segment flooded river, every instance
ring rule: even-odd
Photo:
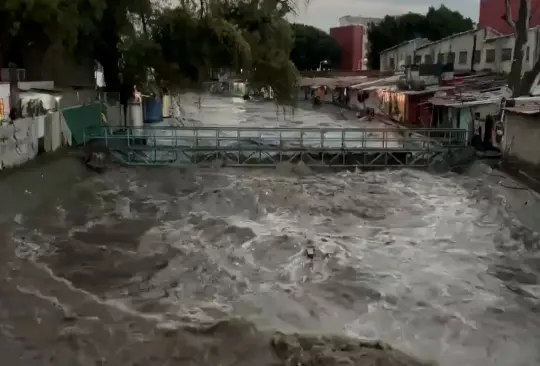
[[[17,172],[1,181],[2,195],[0,265],[0,350],[6,365],[324,365],[421,365],[418,361],[373,342],[359,348],[357,339],[380,340],[407,354],[445,366],[531,366],[540,363],[540,310],[538,234],[520,223],[494,186],[478,177],[452,175],[436,176],[412,170],[369,172],[318,173],[285,164],[273,170],[212,169],[118,168],[97,176],[89,173],[68,157],[31,171]],[[258,123],[264,119],[275,125],[351,124],[330,114],[301,111],[276,123],[274,107],[208,99],[201,110],[185,110],[186,121],[211,120],[213,124]]]

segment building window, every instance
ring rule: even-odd
[[[428,54],[424,56],[424,63],[427,64],[432,64],[433,62],[431,55]]]
[[[501,57],[501,61],[508,61],[512,60],[512,49],[510,48],[503,48],[502,50]]]
[[[437,63],[444,63],[444,53],[438,53],[437,59]]]
[[[415,55],[414,60],[414,64],[418,65],[419,64],[421,63],[421,57],[422,59],[421,55]]]
[[[449,52],[447,55],[447,62],[449,63],[453,63],[451,64],[455,63],[455,53],[453,52]]]
[[[395,67],[395,60],[394,58],[390,58],[389,63],[389,68],[394,69]]]
[[[411,55],[407,55],[406,57],[406,61],[405,64],[407,65],[411,65],[412,63],[412,57]]]
[[[459,64],[463,65],[466,64],[467,64],[468,54],[468,52],[467,51],[463,51],[459,53]]]
[[[494,63],[495,61],[495,50],[493,49],[487,49],[486,51],[486,55],[485,62],[488,63]]]
[[[473,60],[474,64],[479,64],[481,61],[481,51],[479,50],[475,50],[473,54]]]
[[[531,60],[530,59],[530,48],[531,47],[527,46],[526,51],[526,56],[525,54],[526,60],[527,61]]]

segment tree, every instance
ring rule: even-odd
[[[123,84],[140,84],[141,75],[145,74],[145,64],[148,60],[150,52],[141,50],[141,45],[152,49],[146,32],[142,33],[137,31],[137,26],[143,27],[145,31],[149,19],[154,15],[155,9],[152,5],[151,0],[97,0],[103,2],[103,11],[98,13],[92,12],[86,13],[85,20],[92,25],[91,31],[79,34],[77,49],[79,55],[83,58],[90,58],[96,60],[103,66],[106,85],[109,90],[118,91]],[[137,62],[133,62],[132,58],[135,54],[139,56]],[[132,69],[133,65],[137,65],[138,70]]]
[[[310,70],[317,69],[320,65],[321,61],[328,61],[331,67],[339,66],[341,58],[341,49],[339,44],[330,35],[323,31],[312,26],[301,24],[292,24],[291,26],[294,36],[294,45],[290,55],[291,60],[299,70]]]
[[[290,26],[284,17],[295,10],[294,0],[179,0],[180,4],[172,7],[150,0],[5,0],[0,3],[0,52],[10,60],[15,60],[24,49],[34,44],[45,50],[52,44],[59,44],[82,59],[98,61],[104,68],[105,81],[109,90],[118,91],[127,85],[146,83],[151,70],[154,81],[168,80],[181,87],[191,84],[199,84],[210,78],[211,71],[216,68],[225,68],[241,71],[252,85],[271,86],[279,102],[287,103],[294,99],[298,73],[289,57],[293,46],[293,36]]]
[[[512,12],[511,4],[509,0],[503,0],[506,5],[505,20],[509,26],[513,29],[515,36],[515,41],[512,65],[508,80],[508,85],[512,91],[513,97],[524,95],[528,95],[540,72],[540,60],[536,61],[531,70],[524,72],[523,67],[525,60],[525,56],[528,40],[529,25],[531,10],[531,0],[520,0],[519,5],[518,15],[515,21]]]
[[[218,1],[212,0],[202,6],[190,3],[164,12],[154,28],[154,39],[161,48],[163,63],[157,67],[159,73],[169,79],[182,80],[197,84],[206,79],[212,69],[225,68],[242,71],[252,86],[271,86],[279,103],[288,103],[295,99],[295,88],[298,78],[297,70],[289,58],[293,43],[293,38],[290,26],[285,17],[292,9],[293,4],[287,0],[258,0]]]
[[[32,1],[14,0],[5,0],[0,3],[0,52],[9,62],[13,61],[17,63],[22,58],[22,54],[29,48],[37,49],[41,52],[54,44],[61,45],[70,50],[77,44],[79,34],[91,31],[93,24],[87,21],[87,14],[95,14],[99,17],[105,6],[103,0],[36,0]]]
[[[380,69],[380,52],[386,49],[411,39],[418,38],[426,38],[431,41],[435,41],[454,34],[472,29],[474,24],[470,18],[466,18],[458,12],[449,9],[443,5],[438,8],[430,7],[426,15],[410,13],[400,16],[386,16],[379,24],[370,24],[368,31],[368,36],[371,47],[368,56],[368,63],[372,69]]]

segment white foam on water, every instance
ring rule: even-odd
[[[235,126],[261,128],[295,128],[299,127],[312,128],[390,128],[386,124],[379,122],[368,122],[343,120],[329,114],[322,114],[316,110],[283,108],[268,102],[250,102],[239,98],[210,95],[199,95],[191,93],[175,96],[177,104],[181,106],[183,113],[183,126],[217,126],[226,127]],[[235,140],[238,135],[236,131],[220,131],[220,137],[232,139],[228,142],[222,139],[219,145],[236,144],[241,142],[247,155],[254,153],[248,148],[256,142],[268,144],[279,144],[282,140],[286,145],[297,146],[303,139],[303,145],[307,147],[319,147],[321,143],[321,133],[314,131],[267,132],[260,136],[258,131],[241,131],[241,141]],[[198,139],[198,144],[212,147],[217,145],[215,131],[205,130],[197,131],[197,137],[193,131],[176,131],[168,129],[158,130],[149,133],[147,144],[157,146],[183,145],[188,146],[193,145],[196,138]],[[377,148],[381,147],[383,132],[353,132],[349,131],[346,138],[348,147],[366,147]],[[329,131],[324,134],[323,140],[326,147],[340,147],[342,143],[342,133]],[[402,136],[398,133],[385,133],[386,139],[385,143],[387,147],[401,148],[405,142],[401,142]],[[175,117],[152,125],[156,127],[177,125]],[[157,157],[165,159],[171,159],[170,152],[158,152]],[[181,163],[188,158],[179,155],[176,162]],[[154,152],[145,153],[149,159],[153,157]]]
[[[86,282],[75,275],[82,265],[74,262],[76,253],[54,253],[56,241],[44,236],[18,243],[22,257],[36,261],[54,279],[100,303],[173,329],[182,324],[241,316],[266,329],[346,333],[353,336],[380,339],[416,355],[439,361],[442,366],[533,365],[540,355],[535,341],[540,335],[540,323],[534,306],[538,300],[538,259],[520,249],[528,234],[490,193],[473,188],[474,179],[452,175],[443,177],[415,171],[351,172],[316,174],[303,167],[284,164],[274,171],[223,170],[178,172],[164,169],[113,171],[86,184],[101,197],[98,206],[81,205],[78,212],[87,221],[65,228],[58,239],[66,239],[77,233],[91,233],[97,242],[83,242],[81,261],[94,278]],[[245,124],[249,116],[262,123],[274,110],[237,101],[227,117]],[[210,109],[210,121],[225,109],[216,100]],[[67,224],[74,204],[68,200],[62,205]],[[287,117],[289,121],[301,121],[312,112]],[[27,230],[47,229],[48,221],[41,222]],[[307,257],[306,248],[313,248],[314,259]],[[208,112],[190,111],[194,117]],[[274,123],[289,123],[284,119]]]

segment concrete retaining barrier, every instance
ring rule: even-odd
[[[38,150],[38,125],[39,119],[33,118],[25,118],[17,120],[13,123],[4,123],[0,124],[0,170],[7,168],[14,167],[24,163],[36,157]]]
[[[101,126],[107,120],[106,115],[110,113],[113,123],[118,123],[118,116],[114,116],[120,111],[114,106],[107,110],[103,104],[98,102],[87,105],[78,106],[40,116],[18,119],[12,123],[8,122],[0,123],[0,170],[18,166],[37,157],[40,139],[43,139],[43,150],[48,153],[53,152],[64,146],[71,146],[82,144],[85,129],[89,127]]]

